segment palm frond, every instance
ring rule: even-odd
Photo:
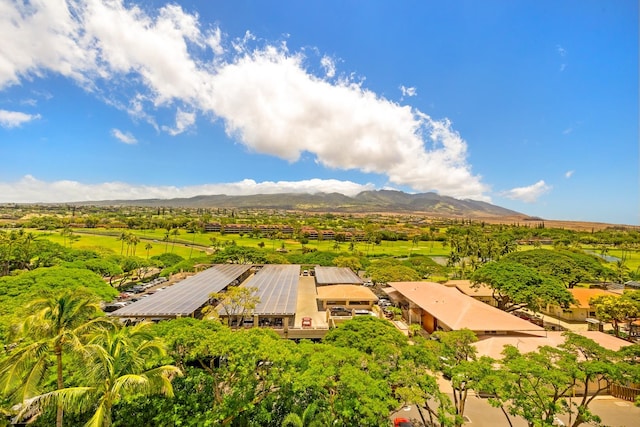
[[[65,410],[72,412],[81,412],[85,410],[90,406],[91,400],[89,395],[95,389],[91,387],[74,387],[54,391],[38,395],[23,401],[19,411],[15,418],[18,421],[23,419],[26,415],[30,415],[41,412],[45,408],[51,406],[55,407],[60,403]]]

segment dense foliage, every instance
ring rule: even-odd
[[[574,401],[571,408],[561,403],[560,393],[593,378],[604,384],[640,382],[638,345],[613,353],[582,337],[568,335],[566,345],[525,353],[509,346],[500,361],[477,356],[471,331],[439,332],[426,341],[419,334],[410,341],[389,322],[368,316],[358,317],[331,330],[320,343],[284,341],[269,330],[255,328],[232,330],[214,320],[178,319],[151,325],[124,326],[103,316],[97,304],[111,301],[118,293],[137,282],[159,274],[167,276],[213,263],[268,263],[333,266],[362,270],[379,286],[388,282],[470,278],[493,288],[500,307],[509,311],[523,306],[535,310],[548,303],[570,304],[569,287],[609,280],[621,282],[638,276],[627,264],[629,254],[636,254],[640,236],[636,230],[614,228],[587,232],[546,228],[541,221],[533,226],[494,225],[448,220],[428,223],[409,215],[402,217],[375,216],[361,217],[326,214],[295,215],[281,212],[123,208],[28,207],[5,210],[12,228],[0,232],[0,371],[1,409],[6,413],[39,414],[33,426],[54,425],[64,413],[65,425],[162,426],[218,426],[346,425],[387,426],[389,414],[406,404],[416,404],[426,419],[439,426],[462,425],[467,395],[472,390],[490,393],[493,404],[503,408],[506,416],[519,417],[534,425],[548,425],[556,415],[570,410],[579,415],[574,426],[593,419],[587,398]],[[256,228],[250,234],[256,247],[245,247],[221,233],[208,233],[207,253],[193,250],[207,222],[230,224],[285,224],[295,231],[289,236]],[[602,298],[595,301],[599,318],[621,326],[638,317],[638,293],[628,293],[617,300]],[[303,226],[337,232],[331,250],[319,250],[320,245],[302,234]],[[109,248],[81,246],[75,228],[108,236],[114,244]],[[406,242],[412,250],[391,257],[388,242]],[[453,399],[439,388],[438,377],[447,378],[453,391]],[[609,249],[620,256],[615,263],[601,261]],[[184,257],[173,252],[181,246],[191,248]],[[534,398],[538,390],[546,390],[542,400]],[[164,253],[151,256],[151,246]],[[46,230],[47,235],[26,229]],[[62,244],[48,240],[54,235]]]

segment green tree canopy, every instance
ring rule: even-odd
[[[493,289],[493,298],[498,302],[498,308],[507,311],[513,311],[522,307],[526,307],[534,311],[538,311],[550,302],[567,308],[574,299],[563,284],[554,278],[541,274],[534,269],[521,264],[503,259],[499,261],[486,264],[472,274],[472,284],[485,284]]]
[[[119,293],[106,283],[96,274],[86,269],[58,267],[51,267],[47,268],[40,268],[14,276],[0,277],[0,335],[6,332],[9,323],[15,323],[18,316],[27,315],[25,308],[30,302],[48,293],[56,293],[60,291],[84,291],[94,296],[97,300],[110,301]]]
[[[612,324],[616,336],[620,336],[620,326],[625,323],[629,325],[635,320],[640,318],[640,290],[626,291],[621,296],[609,295],[603,295],[593,298],[590,302],[591,306],[595,308],[597,318],[602,321]]]
[[[401,281],[417,281],[421,279],[420,274],[414,269],[402,264],[402,262],[393,258],[385,258],[371,263],[367,268],[367,273],[373,282],[378,283],[385,283]]]
[[[508,255],[503,259],[522,264],[528,267],[533,268],[544,274],[555,277],[562,281],[567,287],[572,288],[577,284],[583,282],[592,282],[611,275],[611,271],[604,266],[598,257],[581,252],[566,250],[535,249],[535,250],[515,252]]]
[[[323,342],[340,347],[347,347],[354,348],[366,354],[371,355],[385,363],[395,361],[399,357],[403,350],[408,344],[407,337],[400,332],[394,325],[387,321],[370,316],[357,316],[343,323],[338,328],[330,329],[323,339]]]

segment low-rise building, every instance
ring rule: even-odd
[[[455,287],[459,291],[466,295],[486,304],[497,307],[497,300],[493,297],[494,293],[493,289],[484,284],[479,284],[473,285],[470,280],[450,280],[443,284],[449,287]]]
[[[360,277],[349,268],[345,267],[330,267],[316,266],[314,269],[315,278],[317,286],[340,285],[361,285],[365,282]]]
[[[454,288],[431,282],[390,282],[390,287],[385,289],[392,299],[398,303],[403,310],[403,316],[410,324],[415,323],[420,324],[429,334],[438,331],[448,331],[464,329],[470,329],[478,335],[534,335],[544,333],[544,328],[491,306],[466,295]]]
[[[372,306],[378,301],[378,297],[367,287],[356,285],[334,285],[330,286],[317,287],[317,298],[322,309],[325,310],[335,307],[344,307],[348,309],[367,310],[371,310]]]
[[[590,300],[599,296],[612,296],[619,297],[618,293],[602,289],[592,288],[573,288],[568,290],[574,298],[576,302],[567,308],[561,307],[555,304],[549,304],[543,311],[543,313],[557,318],[563,320],[573,322],[585,322],[589,318],[594,318],[596,315],[595,309],[590,305]]]

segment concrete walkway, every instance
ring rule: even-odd
[[[295,328],[301,328],[302,317],[311,317],[312,321],[312,329],[327,329],[328,327],[326,320],[326,311],[318,311],[317,294],[314,276],[300,276],[298,284],[298,293],[296,311],[296,315],[294,325]]]

